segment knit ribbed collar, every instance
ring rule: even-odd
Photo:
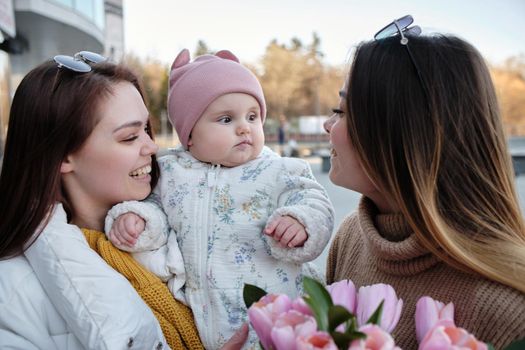
[[[396,275],[407,276],[416,274],[431,268],[437,264],[440,260],[419,243],[407,222],[401,214],[379,214],[375,205],[370,199],[363,197],[359,203],[358,212],[358,219],[369,253],[375,257],[371,260],[376,262],[378,268],[384,272]]]

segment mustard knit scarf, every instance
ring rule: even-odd
[[[94,250],[114,269],[127,278],[132,285],[141,297],[151,309],[159,322],[165,337],[169,345],[173,349],[204,349],[198,335],[191,310],[186,306],[178,301],[174,298],[165,284],[156,276],[147,270],[134,260],[128,252],[121,251],[115,247],[107,239],[103,233],[94,230],[82,229],[89,245]]]

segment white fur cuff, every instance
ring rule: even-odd
[[[138,252],[157,249],[167,243],[168,229],[169,229],[166,214],[159,207],[154,204],[149,202],[128,201],[115,205],[108,213],[105,220],[105,229],[106,235],[111,230],[114,220],[125,213],[131,212],[143,218],[146,222],[145,229],[138,239],[134,247],[122,246],[118,246],[119,249],[131,252]]]
[[[333,227],[333,221],[330,216],[312,209],[311,207],[303,205],[296,205],[298,206],[282,207],[276,210],[268,220],[269,223],[281,216],[291,216],[300,222],[305,228],[308,238],[302,247],[292,248],[283,248],[271,237],[265,236],[273,255],[277,259],[294,263],[302,263],[310,261],[314,259],[320,255],[329,241]]]

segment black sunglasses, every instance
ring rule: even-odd
[[[413,23],[414,19],[411,15],[407,15],[395,20],[377,32],[374,36],[374,40],[380,40],[392,36],[399,34],[401,37],[401,44],[406,45],[408,42],[408,38],[406,38],[404,34],[410,34],[416,36],[421,33],[421,27],[417,26],[408,27]]]
[[[54,60],[59,68],[65,68],[75,72],[84,73],[90,72],[92,69],[90,64],[94,64],[103,62],[107,60],[104,56],[93,52],[87,51],[80,51],[73,56],[75,57],[64,55],[58,55],[54,56]]]
[[[407,35],[417,36],[421,34],[421,28],[417,26],[408,27],[415,21],[411,15],[407,15],[395,20],[380,30],[373,36],[376,41],[399,35],[401,37],[400,42],[406,49],[408,53],[410,59],[415,69],[422,87],[424,94],[429,102],[429,97],[425,87],[421,72],[411,51],[408,44],[409,40]]]

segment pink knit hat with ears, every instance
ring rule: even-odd
[[[186,149],[192,129],[205,110],[214,100],[222,95],[230,93],[245,93],[254,97],[260,105],[262,121],[264,122],[266,114],[266,106],[262,88],[258,80],[252,72],[240,64],[238,58],[228,50],[222,50],[213,55],[205,55],[197,57],[194,61],[190,62],[189,50],[185,49],[178,54],[172,65],[169,80],[168,103],[168,115],[179,136],[179,140]]]

